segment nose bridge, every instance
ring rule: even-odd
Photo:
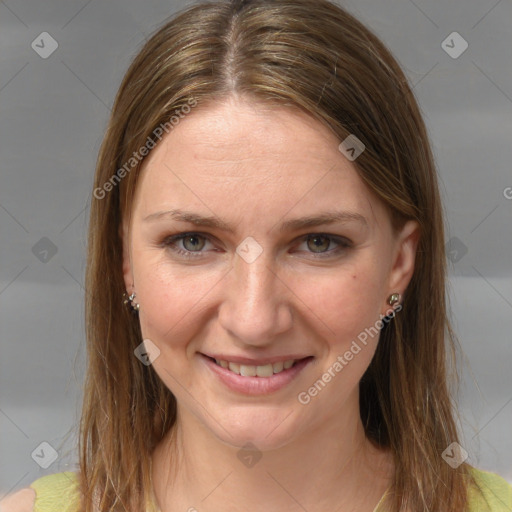
[[[264,252],[252,262],[248,262],[241,257],[235,256],[233,269],[229,276],[220,316],[223,327],[235,337],[253,345],[264,345],[281,333],[289,328],[291,324],[291,314],[287,300],[286,288],[277,276],[269,257]]]

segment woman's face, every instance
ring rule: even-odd
[[[365,187],[350,161],[338,150],[339,140],[326,128],[303,113],[232,99],[192,110],[146,158],[132,208],[131,234],[126,221],[123,227],[125,284],[129,292],[135,291],[143,337],[150,340],[160,351],[152,366],[177,399],[180,418],[192,420],[234,447],[250,442],[260,449],[276,448],[327,425],[353,420],[359,416],[358,384],[376,349],[380,316],[391,310],[386,299],[395,291],[403,293],[412,275],[418,233],[414,223],[409,222],[394,236],[385,206]],[[231,363],[218,365],[210,357]],[[236,375],[238,365],[246,375]]]

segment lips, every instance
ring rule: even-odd
[[[268,377],[274,374],[290,368],[297,362],[312,356],[306,356],[298,354],[293,354],[256,359],[239,356],[223,354],[201,354],[212,360],[218,365],[240,375],[247,376],[255,376]]]
[[[244,394],[253,395],[260,395],[274,392],[286,386],[295,379],[314,358],[313,356],[295,358],[278,361],[275,363],[271,363],[256,365],[246,365],[222,359],[217,363],[214,358],[201,353],[201,359],[206,363],[206,367],[229,388],[234,391]],[[286,369],[284,367],[285,361],[292,361],[291,365]],[[278,371],[282,364],[282,369],[276,373],[273,372],[276,363]],[[222,366],[221,361],[228,364],[228,367]],[[235,372],[238,365],[240,373]],[[270,368],[272,368],[272,374],[270,374]],[[235,370],[230,369],[230,364],[233,369]]]

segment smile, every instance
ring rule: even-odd
[[[206,366],[210,371],[212,376],[232,391],[246,395],[266,395],[277,391],[290,385],[315,358],[311,356],[299,359],[292,359],[259,365],[251,365],[233,362],[222,359],[218,359],[201,354],[201,359]]]
[[[240,364],[223,360],[215,359],[216,364],[231,371],[236,374],[246,377],[269,377],[292,367],[296,362],[296,360],[290,360],[256,366]]]

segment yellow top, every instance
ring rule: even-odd
[[[33,512],[77,512],[79,503],[79,498],[77,474],[72,472],[65,472],[45,476],[33,482],[30,487],[36,491],[36,498]],[[471,468],[473,474],[481,490],[480,494],[476,488],[471,488],[469,492],[469,512],[512,512],[512,486],[502,477],[494,473]],[[148,503],[148,511],[158,511],[157,504]],[[384,495],[373,512],[379,512]]]

